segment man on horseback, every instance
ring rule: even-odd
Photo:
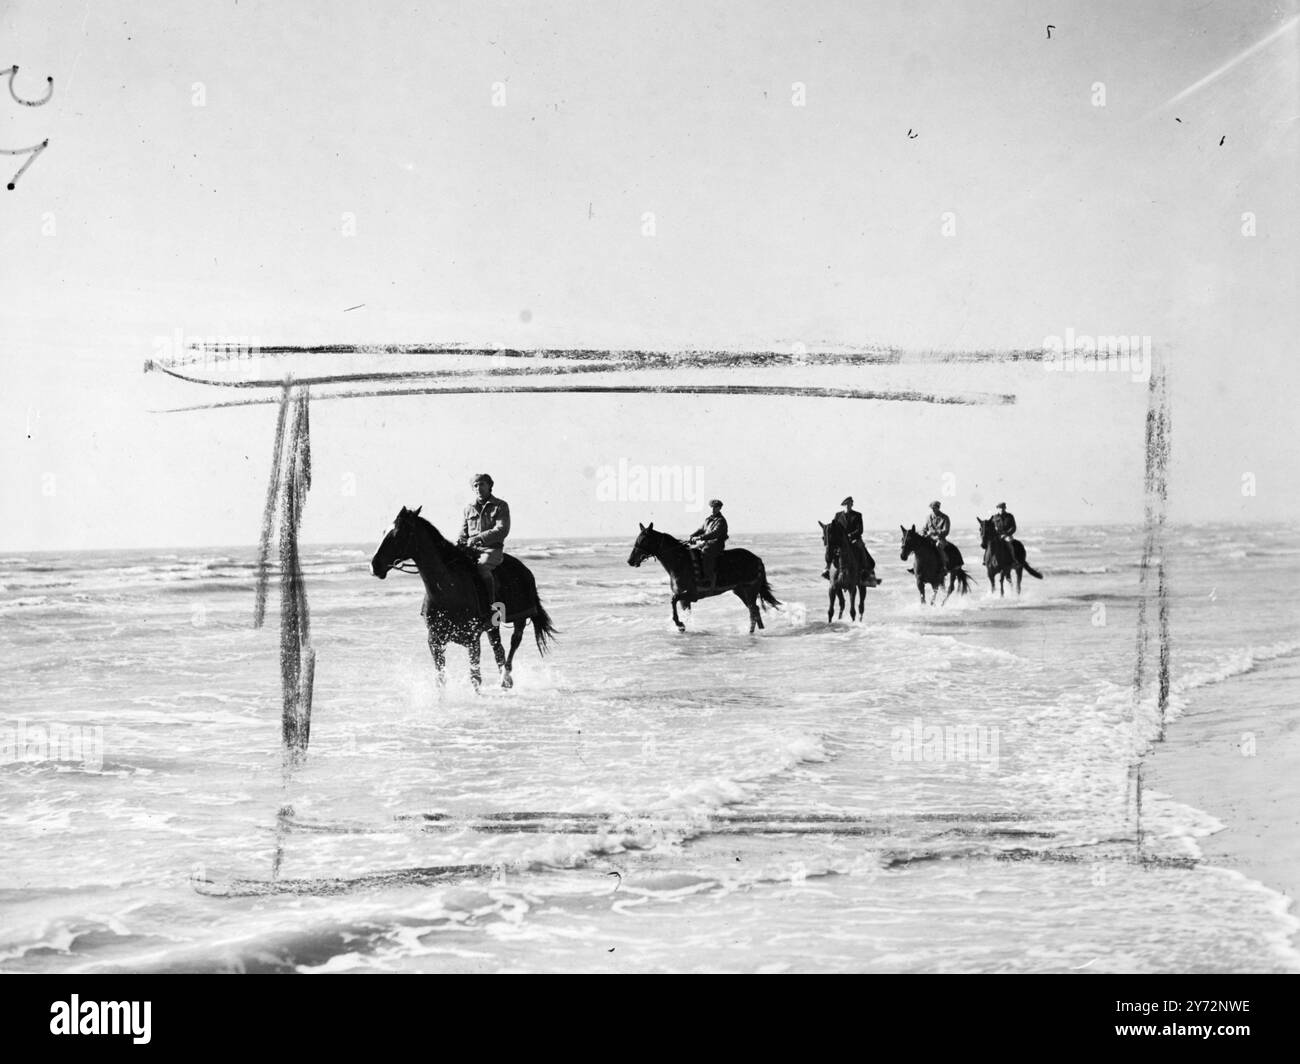
[[[843,510],[834,516],[833,523],[838,524],[842,527],[846,540],[855,554],[861,568],[861,572],[866,573],[874,569],[874,564],[865,546],[863,535],[864,528],[862,515],[853,508],[854,501],[851,495],[842,500]],[[829,579],[829,564],[822,574],[824,579]]]
[[[483,473],[475,476],[471,482],[477,496],[465,508],[458,544],[469,547],[477,553],[478,570],[488,594],[489,612],[496,599],[496,586],[493,570],[502,564],[504,557],[503,544],[510,531],[510,515],[507,503],[492,494],[494,483],[490,475]]]
[[[1005,540],[1012,549],[1014,558],[1014,549],[1015,543],[1013,536],[1017,529],[1014,515],[1007,511],[1005,502],[999,502],[996,507],[997,511],[990,519],[995,534]],[[986,549],[985,562],[987,566],[993,557],[993,549],[991,541]]]
[[[949,567],[947,548],[947,539],[951,525],[950,519],[941,511],[940,502],[936,500],[930,504],[931,512],[922,530],[922,534],[928,536],[936,546],[943,569],[946,573]]]
[[[712,511],[700,528],[691,534],[687,545],[700,551],[704,579],[708,587],[716,586],[716,559],[722,552],[728,536],[728,528],[726,520],[721,513],[723,503],[717,499],[712,499],[709,504]]]

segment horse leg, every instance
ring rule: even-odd
[[[671,601],[672,611],[672,617],[675,624],[679,631],[685,631],[685,626],[679,617],[677,608],[678,602],[678,598],[675,594]]]
[[[1016,594],[1019,596],[1021,592],[1021,583],[1023,570],[1023,566],[1017,564],[1015,571]]]
[[[445,667],[445,644],[439,641],[431,628],[428,633],[428,643],[435,666],[437,683],[440,689],[445,687],[446,682]]]
[[[527,619],[520,619],[515,622],[511,638],[509,651],[505,661],[502,687],[509,688],[513,686],[512,671],[512,664],[514,656],[521,643],[527,623]]]
[[[917,588],[919,593],[922,605],[926,605],[926,598],[925,585],[922,579],[918,576],[916,583]]]
[[[499,626],[493,625],[488,628],[487,633],[497,667],[499,672],[502,676],[502,687],[510,687],[508,679],[505,675],[505,652],[500,635]]]
[[[750,619],[749,634],[753,634],[756,627],[760,629],[764,627],[757,603],[758,597],[757,587],[744,589],[736,588],[734,592],[748,608]]]
[[[1005,597],[1006,570],[1004,569],[999,571],[999,597]]]
[[[827,614],[828,624],[833,623],[835,603],[837,592],[833,582],[828,588],[828,609]]]
[[[467,644],[470,668],[470,680],[476,693],[481,687],[481,672],[480,668],[481,652],[481,633],[475,633]]]
[[[996,577],[996,570],[992,568],[986,568],[987,575],[990,585],[990,594],[993,594],[997,590]]]

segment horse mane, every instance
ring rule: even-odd
[[[422,529],[426,532],[445,562],[452,564],[459,562],[464,569],[472,573],[476,572],[477,560],[476,555],[468,548],[447,540],[429,520],[409,510],[407,515]]]

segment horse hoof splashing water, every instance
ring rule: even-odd
[[[480,686],[481,636],[487,633],[505,689],[513,686],[512,663],[528,622],[531,618],[539,654],[546,654],[549,639],[557,634],[537,592],[534,576],[522,562],[507,554],[495,572],[497,601],[492,602],[478,571],[472,552],[448,541],[419,511],[402,508],[371,561],[372,574],[383,580],[389,571],[411,562],[426,586],[422,612],[428,628],[428,643],[435,664],[439,686],[445,685],[445,647],[450,641],[467,647],[471,681],[476,691]],[[502,645],[500,627],[506,623],[514,623],[508,655]]]
[[[672,592],[671,604],[673,620],[679,631],[686,631],[677,609],[679,602],[688,610],[694,601],[732,591],[746,604],[750,618],[749,634],[764,627],[759,607],[780,606],[768,585],[763,561],[747,549],[727,549],[718,554],[714,583],[703,582],[688,546],[670,534],[655,530],[652,523],[642,526],[628,559],[628,565],[638,568],[647,557],[655,557],[669,574]]]
[[[874,562],[860,538],[855,542],[851,542],[842,524],[833,519],[830,523],[818,522],[822,532],[825,561],[829,583],[827,621],[833,623],[837,604],[839,619],[843,617],[846,593],[849,605],[851,620],[865,619],[866,590],[880,585],[883,581],[876,575]]]
[[[917,532],[915,524],[909,529],[899,525],[902,535],[900,559],[906,561],[911,554],[915,555],[914,572],[916,584],[923,605],[926,601],[925,588],[927,584],[934,590],[929,604],[933,605],[947,576],[947,589],[941,604],[945,604],[956,586],[963,596],[969,592],[969,576],[963,568],[963,558],[955,544],[946,543],[947,566],[940,556],[939,549],[930,538]]]

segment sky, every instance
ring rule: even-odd
[[[50,102],[24,108],[0,90],[0,149],[51,142],[0,200],[1,551],[254,543],[271,461],[274,407],[157,414],[221,396],[141,371],[162,336],[248,336],[265,344],[454,342],[478,346],[696,348],[886,345],[918,350],[1041,349],[1046,338],[1077,334],[1146,336],[1169,368],[1174,442],[1170,505],[1176,521],[1300,519],[1295,479],[1297,170],[1300,49],[1295,3],[918,2],[790,3],[48,3],[0,5],[0,65],[18,63],[14,92]],[[862,369],[836,383],[1015,393],[1011,407],[699,396],[475,396],[316,401],[312,413],[314,479],[302,526],[307,542],[375,542],[403,504],[453,526],[481,470],[511,504],[517,538],[634,535],[639,520],[683,534],[699,523],[701,497],[721,496],[734,534],[814,529],[851,493],[871,528],[918,522],[938,497],[961,530],[1005,499],[1023,527],[1141,519],[1145,385],[1130,374],[1049,373],[1034,363],[968,370],[937,362],[890,377]],[[685,472],[692,491],[640,500],[620,468]]]

